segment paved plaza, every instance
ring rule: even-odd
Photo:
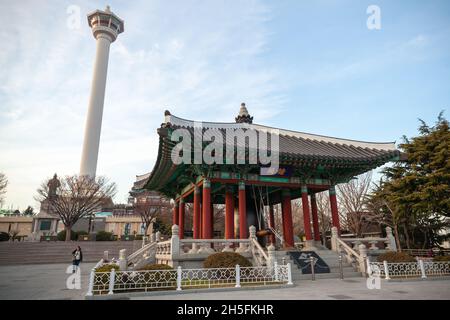
[[[278,299],[282,300],[301,299],[326,300],[339,300],[362,299],[366,300],[399,299],[409,300],[414,299],[450,299],[450,280],[439,280],[388,282],[382,280],[380,289],[369,290],[366,286],[366,280],[362,278],[352,278],[344,280],[332,279],[312,281],[300,281],[294,287],[278,289],[256,290],[248,290],[213,292],[178,293],[152,296],[134,296],[129,299],[152,299],[173,300],[178,299],[182,300],[193,299],[203,300],[216,299],[252,299],[256,300],[263,299]],[[69,274],[64,273],[69,264],[30,265],[14,266],[0,266],[0,299],[83,299],[87,290],[89,273],[94,263],[82,264],[81,290],[71,290],[66,288],[66,280]]]

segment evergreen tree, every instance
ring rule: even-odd
[[[386,181],[382,183],[380,190],[376,191],[378,195],[383,197],[393,213],[394,220],[400,224],[407,248],[413,246],[425,247],[436,244],[442,240],[438,233],[449,225],[450,206],[450,136],[449,123],[441,112],[435,125],[431,127],[420,119],[419,135],[410,139],[403,137],[404,142],[398,146],[403,153],[402,157],[404,161],[399,161],[395,165],[384,170]]]

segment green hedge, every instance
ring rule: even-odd
[[[450,261],[450,255],[445,255],[447,256],[435,256],[433,259],[433,261],[437,262],[444,261],[444,262],[446,261]]]
[[[10,237],[8,233],[4,232],[0,232],[0,241],[8,241]]]
[[[70,240],[74,241],[78,240],[78,236],[88,234],[86,231],[73,231],[72,229],[71,234],[71,238]],[[61,230],[57,235],[57,240],[60,241],[65,241],[66,239],[66,230]]]
[[[165,264],[149,264],[144,266],[140,268],[138,269],[140,270],[172,270],[174,269],[170,266]]]
[[[113,234],[110,232],[102,231],[98,231],[96,235],[96,241],[112,241],[113,239]]]
[[[385,261],[393,263],[398,262],[415,262],[416,260],[415,258],[407,253],[403,252],[388,252],[378,256],[377,259],[378,262],[381,262]]]
[[[242,267],[251,267],[252,263],[248,259],[241,255],[237,253],[233,252],[221,252],[210,255],[203,263],[204,268],[230,268],[234,267],[238,265]]]

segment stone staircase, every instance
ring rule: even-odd
[[[129,254],[141,247],[143,241],[101,241],[61,242],[0,242],[0,265],[44,264],[61,263],[72,263],[72,252],[79,244],[83,253],[83,262],[98,262],[103,256],[104,251],[109,251],[109,257],[119,259],[119,250],[126,249]]]
[[[324,262],[328,265],[330,269],[330,273],[315,273],[315,279],[340,279],[339,260],[338,255],[335,251],[321,249],[315,251]],[[303,274],[299,268],[291,258],[287,251],[276,251],[276,257],[279,264],[283,263],[283,258],[286,263],[291,263],[292,269],[292,277],[293,281],[307,280],[311,280],[312,278],[311,274]],[[343,261],[343,267],[344,279],[349,278],[362,277],[361,273],[355,270],[355,268],[350,264]]]

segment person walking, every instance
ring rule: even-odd
[[[78,246],[77,247],[72,253],[73,259],[72,263],[73,265],[73,273],[75,273],[76,272],[78,267],[79,267],[80,262],[82,262],[83,257],[81,248],[82,247]]]

